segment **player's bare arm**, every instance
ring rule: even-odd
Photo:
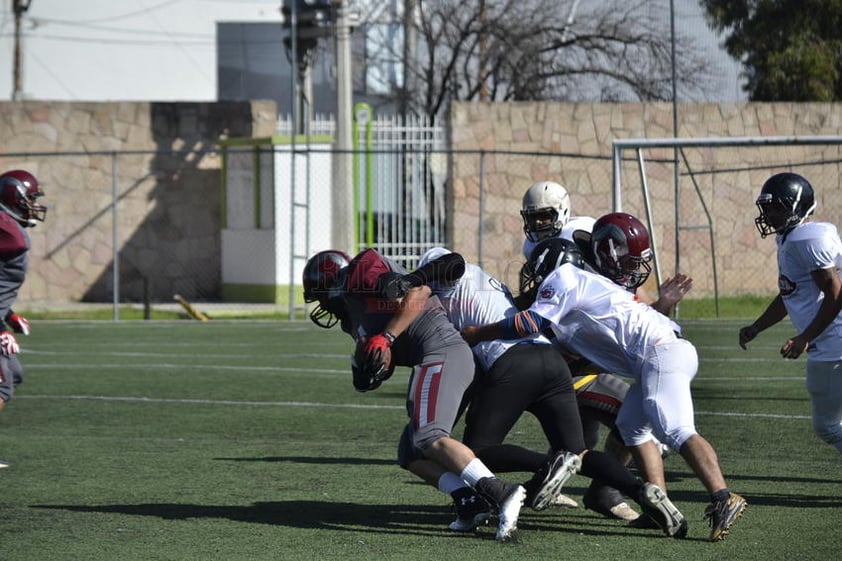
[[[746,350],[746,344],[753,340],[762,331],[776,324],[782,320],[788,315],[780,293],[770,303],[758,319],[750,325],[741,328],[739,332],[739,344],[742,349]]]
[[[432,293],[429,286],[424,285],[409,289],[406,295],[396,300],[397,310],[395,314],[388,323],[385,330],[391,334],[396,338],[407,329],[412,322],[421,314],[427,301]]]

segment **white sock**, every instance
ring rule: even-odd
[[[450,494],[458,489],[468,487],[468,485],[465,481],[455,474],[451,472],[446,472],[438,479],[438,489],[444,493]]]
[[[494,477],[494,475],[479,458],[475,458],[465,467],[461,474],[461,478],[474,487],[479,480],[488,477]]]

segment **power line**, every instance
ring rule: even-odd
[[[82,25],[92,23],[99,23],[113,21],[135,17],[135,16],[147,14],[180,2],[182,0],[167,0],[156,5],[139,10],[118,15],[103,18],[84,20],[80,20],[72,22],[67,21],[61,22],[58,20],[54,20],[54,23],[64,23],[70,25]]]

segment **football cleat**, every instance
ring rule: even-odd
[[[530,505],[535,510],[540,511],[549,507],[561,492],[562,487],[571,477],[577,473],[581,467],[581,457],[577,454],[566,452],[558,452],[543,468],[537,472],[530,483],[534,490]]]
[[[495,477],[486,477],[477,482],[476,489],[478,493],[496,508],[498,519],[498,528],[496,534],[496,540],[506,543],[514,538],[520,511],[525,501],[526,491],[523,486],[505,482]]]
[[[564,508],[578,508],[579,506],[578,502],[574,499],[564,494],[559,494],[550,502],[549,507]]]
[[[629,521],[635,520],[640,516],[624,499],[622,494],[617,490],[611,487],[600,485],[596,486],[592,485],[587,491],[583,497],[583,503],[586,508],[602,515],[608,518]]]
[[[511,541],[514,537],[520,512],[525,500],[526,494],[524,487],[520,485],[514,485],[512,490],[498,506],[498,527],[496,535],[496,540],[503,542]]]
[[[0,459],[0,468],[6,468],[10,466],[11,465],[9,461]]]
[[[454,501],[454,507],[456,511],[457,517],[449,526],[450,529],[457,532],[471,532],[477,529],[481,525],[486,525],[491,515],[491,510],[487,502],[471,488],[466,487],[454,491],[451,495]]]
[[[730,493],[727,499],[713,502],[708,505],[705,510],[704,518],[708,520],[711,526],[711,532],[709,538],[711,542],[719,541],[725,538],[728,534],[732,525],[737,519],[741,517],[747,506],[747,501],[741,496],[734,493]]]
[[[667,536],[679,539],[686,537],[688,527],[686,519],[670,500],[665,492],[657,485],[648,482],[644,484],[639,502],[645,513]],[[646,527],[642,524],[638,524],[639,519],[631,522],[633,527]]]

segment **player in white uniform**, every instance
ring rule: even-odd
[[[470,344],[494,338],[514,339],[551,329],[559,341],[575,353],[597,364],[606,370],[634,380],[616,420],[624,442],[631,449],[643,478],[665,489],[662,457],[651,438],[652,433],[680,453],[710,494],[711,502],[705,513],[711,524],[710,541],[723,539],[746,506],[746,500],[728,489],[714,449],[696,430],[690,384],[697,371],[698,359],[694,346],[676,334],[668,318],[651,307],[636,300],[633,294],[601,275],[594,274],[567,263],[555,268],[555,260],[549,257],[559,252],[560,240],[550,239],[539,244],[533,252],[532,268],[536,275],[536,299],[529,309],[519,312],[514,318],[477,328],[463,328],[462,334]],[[646,276],[640,262],[620,252],[614,254],[627,277]]]
[[[762,237],[776,233],[779,293],[755,322],[739,330],[739,344],[743,348],[762,331],[781,321],[788,314],[798,334],[786,340],[780,350],[782,358],[795,359],[806,351],[806,387],[811,397],[813,429],[819,438],[842,452],[842,314],[842,283],[839,272],[842,267],[842,244],[835,224],[804,221],[815,209],[814,189],[804,177],[793,173],[779,173],[766,180],[756,201],[760,214],[754,221]]]
[[[588,449],[584,439],[571,374],[562,357],[542,334],[537,333],[517,341],[491,340],[479,342],[472,349],[482,371],[475,383],[466,419],[464,442],[494,471],[532,471],[537,475],[525,486],[529,492],[528,501],[536,510],[543,510],[554,498],[529,489],[551,488],[555,496],[567,479],[581,467],[581,474],[610,485],[637,501],[666,534],[672,537],[683,537],[686,526],[683,516],[656,485],[638,480],[616,459],[602,452]],[[458,330],[468,326],[483,325],[513,317],[517,312],[507,287],[475,265],[466,262],[464,275],[454,282],[429,284],[446,310],[448,317]],[[508,433],[526,410],[538,419],[551,446],[551,456],[511,444],[502,444]],[[450,252],[443,248],[433,248],[421,259],[420,266]],[[565,253],[563,259],[582,259],[580,251],[570,242],[571,253]],[[547,484],[552,477],[556,484]]]
[[[525,238],[522,251],[527,263],[536,244],[543,240],[553,238],[569,240],[577,244],[584,256],[587,271],[598,272],[591,249],[591,236],[597,220],[587,216],[571,216],[570,198],[567,190],[560,184],[552,181],[540,181],[531,185],[523,195],[521,213]],[[586,441],[589,447],[595,447],[599,436],[600,426],[604,425],[612,432],[618,408],[624,398],[629,384],[607,373],[601,372],[585,361],[576,361],[572,365]],[[618,492],[595,481],[582,498],[585,506],[608,517],[634,520],[637,516]],[[649,303],[664,314],[670,314],[674,306],[692,287],[692,278],[680,273],[664,281],[660,288],[658,300],[654,301],[640,285],[630,289],[643,301]],[[610,431],[604,448],[621,461],[628,463],[631,457]],[[625,227],[625,214],[616,213],[601,217],[601,225]],[[664,457],[670,452],[669,446],[655,442]],[[640,240],[640,246],[650,252],[647,232],[645,240]],[[525,270],[521,269],[520,278],[522,294]],[[598,397],[596,401],[586,399],[594,395]],[[680,328],[675,324],[674,329],[680,332]]]

